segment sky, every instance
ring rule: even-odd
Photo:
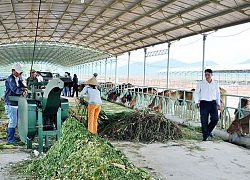
[[[215,32],[208,32],[207,37],[205,43],[205,61],[213,61],[219,64],[237,64],[250,59],[250,23],[243,24],[227,28],[221,29]],[[181,39],[181,40],[172,43],[170,49],[170,58],[180,61],[188,63],[201,62],[203,57],[203,35],[197,35],[190,37]],[[144,53],[143,48],[139,50],[133,51],[131,53],[131,62],[143,62],[144,58]],[[163,44],[148,48],[147,52],[159,50],[168,48],[168,44]],[[128,60],[128,56],[127,53],[119,57],[118,61],[120,66],[126,64]],[[158,56],[147,58],[147,62],[152,62],[161,60],[167,58],[167,55]]]

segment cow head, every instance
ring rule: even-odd
[[[230,126],[227,130],[228,133],[242,133],[243,129],[242,131],[242,127],[239,120],[234,120]]]

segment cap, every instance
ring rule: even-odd
[[[96,76],[99,74],[95,73],[92,75]]]
[[[14,69],[18,74],[19,72],[19,74],[23,72],[22,68],[21,68],[20,64],[15,64],[12,69]]]
[[[93,78],[90,79],[83,83],[86,84],[95,85],[99,85],[97,81],[98,80],[96,80]]]

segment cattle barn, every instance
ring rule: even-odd
[[[228,27],[250,23],[250,2],[246,0],[202,0],[198,1],[190,0],[101,0],[39,0],[35,1],[29,0],[0,0],[0,71],[10,71],[12,66],[17,63],[25,67],[24,77],[36,67],[37,71],[44,70],[48,67],[54,70],[59,70],[78,76],[80,90],[85,86],[84,82],[96,73],[98,74],[97,78],[102,98],[114,103],[118,103],[137,110],[145,109],[158,112],[170,117],[182,119],[184,123],[188,121],[199,123],[199,111],[194,109],[193,92],[193,85],[187,88],[183,86],[171,87],[169,72],[172,44],[179,40],[201,34],[203,45],[201,44],[203,56],[201,60],[200,71],[202,78],[194,80],[194,84],[203,79],[203,72],[205,68],[205,49],[206,40],[212,33]],[[228,94],[228,89],[236,86],[226,84],[221,90],[222,109],[220,111],[220,120],[217,128],[225,132],[236,133],[240,136],[249,137],[249,125],[247,104],[243,104],[242,98],[249,100],[248,96]],[[68,100],[61,100],[57,89],[64,88],[60,84],[64,77],[60,80],[54,78],[48,82],[46,93],[46,99],[41,100],[41,90],[32,96],[38,103],[33,102],[35,107],[26,108],[25,112],[31,109],[35,112],[37,108],[41,108],[42,115],[37,112],[34,116],[39,115],[40,120],[46,116],[48,121],[56,120],[58,124],[53,126],[61,127],[60,120],[65,120],[68,110]],[[164,66],[164,78],[150,79],[150,75],[146,70],[147,59],[151,57],[164,55],[165,59]],[[142,73],[131,82],[130,56],[132,52],[143,49],[142,65],[141,63]],[[123,55],[126,55],[126,74],[123,82],[119,81],[117,68]],[[63,109],[61,113],[62,119],[51,118],[50,113],[58,113],[46,102],[51,102],[53,108]],[[167,48],[150,52],[149,49],[165,43]],[[0,82],[0,96],[4,94],[4,77]],[[149,82],[157,83],[159,79],[164,79],[164,85],[153,85]],[[114,166],[123,169],[128,168],[116,163]],[[244,126],[237,128],[241,120],[244,120]],[[229,101],[232,98],[235,104],[231,105]],[[38,126],[40,134],[44,129]],[[64,79],[64,83],[74,83]],[[55,102],[49,98],[56,98]],[[43,144],[39,144],[41,150]],[[113,75],[108,77],[108,73]],[[35,128],[38,124],[33,124]],[[59,133],[57,128],[57,138]],[[32,135],[37,135],[34,131]]]

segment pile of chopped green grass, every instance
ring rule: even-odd
[[[68,118],[64,123],[61,132],[61,137],[48,151],[45,157],[24,162],[18,165],[18,171],[24,173],[26,176],[31,174],[34,178],[41,179],[110,179],[126,179],[130,180],[135,179],[150,179],[148,173],[131,164],[128,158],[123,153],[112,146],[108,141],[90,133],[86,129],[79,121],[74,118]]]

